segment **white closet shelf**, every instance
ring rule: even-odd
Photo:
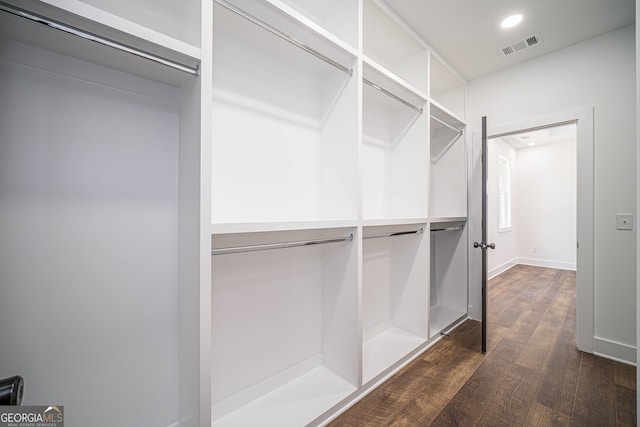
[[[426,103],[427,97],[426,93],[422,91],[374,60],[366,56],[363,56],[363,74],[364,78],[380,86],[411,103],[417,106],[422,106]]]
[[[210,234],[215,235],[267,232],[314,230],[344,228],[352,228],[357,226],[358,221],[354,220],[317,220],[319,221],[273,222],[228,223],[217,223],[211,225]]]
[[[430,218],[429,221],[431,225],[431,228],[439,228],[443,226],[451,226],[464,225],[467,221],[467,217],[437,217],[435,218]]]
[[[158,44],[136,37],[100,23],[76,16],[68,12],[43,3],[27,10],[24,6],[31,5],[31,2],[15,6],[7,2],[0,2],[0,34],[5,38],[26,44],[30,44],[56,52],[177,86],[192,82],[197,74],[200,60],[200,49],[175,41],[185,47],[183,52],[166,47],[161,43],[172,44],[165,40],[160,40]],[[38,18],[46,15],[47,22]]]
[[[259,425],[296,427],[306,425],[352,393],[356,391],[356,387],[325,367],[320,366],[292,380],[269,393],[262,396],[241,408],[217,419],[217,408],[215,404],[212,409],[213,427],[251,427]]]
[[[452,111],[443,105],[436,101],[432,99],[430,102],[431,112],[430,110],[430,115],[435,118],[445,122],[452,126],[456,128],[461,129],[465,127],[465,121]]]
[[[129,45],[161,55],[169,55],[190,58],[199,61],[201,57],[201,50],[199,46],[193,45],[119,16],[110,13],[79,0],[4,0],[2,1],[65,23]]]
[[[335,0],[331,1],[323,0],[265,0],[281,10],[292,18],[333,43],[349,51],[355,56],[357,56],[357,24],[356,19],[353,20],[353,25],[349,26],[349,34],[342,34],[330,27],[331,22],[330,16],[336,14],[342,13],[345,9],[346,0]],[[357,2],[350,2],[357,6]],[[354,14],[358,8],[354,7]],[[348,18],[343,22],[349,22]],[[327,26],[323,26],[326,22]]]
[[[412,334],[398,328],[393,327],[383,331],[368,339],[363,344],[363,383],[365,384],[374,379],[379,375],[383,373],[400,360],[404,358],[417,348],[426,343],[427,339]]]
[[[426,217],[418,217],[414,218],[394,218],[366,219],[362,220],[363,227],[393,226],[396,225],[416,225],[418,226],[426,224],[428,221]]]
[[[284,40],[289,44],[307,52],[308,56],[313,56],[344,71],[348,74],[352,74],[357,55],[353,49],[307,20],[301,20],[301,15],[280,2],[247,0],[213,0],[217,10],[214,10],[214,16],[223,9],[230,13],[224,15],[225,20],[215,19],[215,25],[226,28],[228,23],[239,27],[244,23],[243,37],[254,37],[254,43],[270,48],[276,53],[279,49],[275,38],[265,38],[266,32],[276,36],[278,40]],[[239,17],[245,22],[233,21],[234,17]],[[233,31],[230,24],[229,29]]]

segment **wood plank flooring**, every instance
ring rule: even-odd
[[[636,368],[581,352],[576,349],[576,325],[575,272],[518,265],[490,281],[488,285],[488,352],[484,356],[480,351],[480,322],[467,321],[370,394],[331,423],[331,427],[401,426],[636,426]]]

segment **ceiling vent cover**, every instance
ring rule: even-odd
[[[501,48],[500,51],[505,57],[519,51],[541,43],[542,39],[540,38],[539,34],[534,34],[523,39],[510,44]]]

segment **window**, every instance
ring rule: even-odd
[[[498,232],[510,231],[511,227],[511,179],[510,166],[508,160],[505,158],[500,156],[498,159]]]

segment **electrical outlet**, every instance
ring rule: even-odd
[[[619,230],[633,230],[633,214],[621,213],[617,214],[616,215],[616,229]]]
[[[533,253],[537,253],[538,251],[538,249],[535,245],[532,249]]]

